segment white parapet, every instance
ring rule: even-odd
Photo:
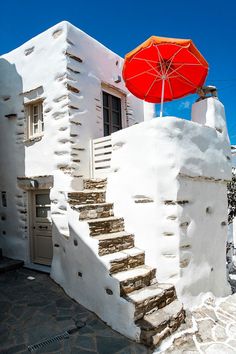
[[[224,106],[218,99],[211,97],[206,99],[205,99],[195,103],[192,107],[192,121],[200,124],[214,128],[219,132],[226,138],[228,137],[226,121]]]
[[[211,292],[217,296],[223,296],[229,294],[229,288],[226,277],[225,262],[225,249],[227,233],[227,181],[231,179],[231,155],[223,109],[223,105],[217,99],[208,99],[194,105],[194,116],[197,111],[199,120],[202,124],[173,117],[167,117],[154,119],[112,134],[113,150],[111,164],[111,172],[108,178],[108,185],[107,198],[115,203],[115,215],[122,215],[125,219],[126,230],[135,234],[136,246],[145,250],[147,264],[157,267],[157,280],[175,283],[179,296],[184,302],[186,306],[191,306],[200,294]],[[202,107],[208,119],[204,120]],[[221,122],[220,131],[217,122]]]
[[[154,119],[155,113],[155,105],[149,102],[145,102],[144,100],[144,120],[147,121],[152,119],[153,117]]]

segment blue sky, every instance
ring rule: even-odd
[[[66,1],[56,0],[41,0],[37,2],[30,0],[11,0],[9,3],[5,1],[1,3],[0,22],[1,26],[0,37],[0,54],[10,51],[41,32],[63,20],[67,20],[87,33],[118,54],[123,56],[142,42],[152,35],[182,38],[191,38],[209,63],[210,69],[206,83],[216,85],[219,90],[219,97],[225,106],[231,143],[236,144],[236,44],[236,0],[194,1],[190,0],[166,1],[151,0],[139,1],[121,0],[117,1],[97,0],[70,0]],[[189,119],[191,103],[196,99],[195,95],[190,95],[183,99],[164,104],[165,114],[172,115]]]

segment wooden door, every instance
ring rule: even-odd
[[[32,235],[32,258],[33,262],[46,265],[50,265],[51,263],[53,253],[52,242],[52,225],[50,213],[50,205],[49,190],[41,190],[37,191],[32,191],[32,209],[31,213]]]

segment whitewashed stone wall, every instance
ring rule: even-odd
[[[17,177],[25,176],[30,177],[49,175],[54,177],[53,187],[51,191],[52,209],[52,217],[61,216],[58,228],[62,234],[68,235],[68,219],[66,215],[66,192],[80,189],[82,177],[89,177],[90,161],[90,139],[103,136],[103,127],[101,93],[103,82],[110,88],[117,89],[122,95],[126,95],[127,105],[123,117],[125,126],[131,125],[144,119],[144,112],[143,103],[127,92],[123,82],[117,79],[121,76],[122,58],[105,47],[89,36],[67,22],[62,22],[0,58],[0,164],[1,168],[0,191],[6,192],[7,198],[7,207],[3,207],[0,202],[0,245],[5,255],[30,262],[29,243],[27,192],[17,186]],[[26,119],[24,109],[24,104],[36,99],[42,99],[45,128],[44,135],[36,139],[28,140],[26,134]]]
[[[115,201],[115,214],[125,217],[126,231],[135,233],[137,246],[146,251],[146,263],[156,267],[158,281],[175,282],[180,299],[184,301],[186,306],[193,306],[202,293],[211,292],[217,296],[223,296],[229,294],[229,288],[226,277],[225,262],[225,249],[227,233],[227,181],[231,179],[231,156],[223,105],[216,99],[210,98],[193,105],[193,122],[173,117],[157,118],[112,134],[113,149],[112,162],[112,171],[108,179],[108,201]]]

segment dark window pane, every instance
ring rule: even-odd
[[[36,217],[38,217],[45,218],[49,216],[50,211],[50,207],[36,207]]]
[[[34,105],[36,106],[33,106],[33,113],[34,115],[38,115],[38,105]]]
[[[51,203],[50,201],[49,194],[36,194],[36,205],[46,205]]]
[[[120,111],[120,99],[118,97],[112,96],[112,109],[118,111]]]
[[[120,130],[121,128],[122,127],[117,127],[113,126],[112,128],[112,132],[115,132]]]
[[[106,136],[110,135],[109,125],[105,124],[104,125],[104,136]]]
[[[118,112],[114,112],[113,110],[112,115],[112,124],[115,125],[120,125],[120,113]]]
[[[38,115],[34,115],[33,118],[33,123],[37,123],[39,119]]]
[[[107,107],[108,107],[108,94],[104,92],[103,93],[103,105]]]
[[[38,125],[39,124],[33,124],[33,134],[35,134],[39,132]]]
[[[103,115],[104,121],[105,123],[109,123],[109,110],[105,108],[103,108]]]
[[[104,136],[110,135],[113,131],[116,131],[121,129],[122,128],[121,123],[121,99],[110,94],[105,92],[103,92],[103,114],[104,132]]]

